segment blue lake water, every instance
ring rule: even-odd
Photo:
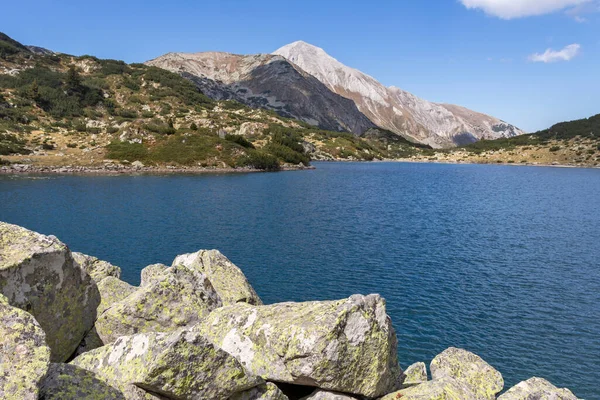
[[[463,347],[477,353],[503,373],[507,387],[535,375],[544,377],[557,385],[570,387],[581,399],[600,399],[599,373],[600,357],[600,170],[504,166],[385,163],[316,163],[317,170],[259,174],[89,177],[59,176],[41,178],[0,176],[0,219],[48,234],[54,234],[73,249],[107,260],[123,268],[123,279],[137,285],[141,268],[156,261],[169,264],[177,254],[216,247],[241,267],[265,303],[343,298],[355,293],[379,293],[384,296],[399,338],[399,357],[403,367],[417,361],[428,361],[449,346]]]

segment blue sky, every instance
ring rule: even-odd
[[[347,1],[335,0],[273,1],[269,0],[175,1],[113,1],[91,2],[54,0],[22,1],[4,3],[1,30],[22,43],[38,45],[69,54],[90,54],[103,58],[121,59],[130,62],[142,62],[170,51],[196,52],[214,50],[245,54],[270,52],[290,42],[301,40],[317,45],[342,62],[370,74],[386,85],[398,86],[428,100],[458,104],[499,117],[528,131],[543,129],[556,122],[590,116],[600,112],[600,0],[461,0]]]

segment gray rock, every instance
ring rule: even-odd
[[[50,350],[45,343],[45,335],[42,329],[32,315],[16,307],[12,307],[4,296],[0,295],[0,399],[38,400],[38,385],[46,373],[50,362]]]
[[[560,389],[553,385],[545,379],[534,377],[519,383],[505,392],[505,393],[498,397],[498,400],[570,400],[577,400],[577,397],[569,390],[565,388]]]
[[[172,265],[183,265],[206,275],[221,298],[224,305],[234,304],[239,302],[243,302],[254,305],[262,305],[262,302],[254,290],[249,283],[243,272],[221,253],[216,250],[201,250],[195,253],[180,255],[175,258]]]
[[[413,386],[427,381],[428,380],[425,362],[418,362],[411,365],[404,371],[403,376],[403,386]]]
[[[273,383],[267,382],[266,384],[260,385],[248,390],[241,392],[235,394],[228,399],[231,400],[289,400],[287,396]]]
[[[220,298],[205,275],[180,265],[168,268],[160,278],[145,286],[141,287],[121,301],[114,303],[102,314],[98,318],[95,324],[96,329],[104,344],[113,343],[118,337],[131,335],[144,332],[170,332],[186,326],[190,326],[197,323],[211,311],[222,305]]]
[[[99,316],[114,304],[123,300],[135,292],[138,288],[131,285],[113,276],[108,276],[100,281],[98,284],[98,288],[101,298],[100,304],[97,309],[97,315]]]
[[[395,392],[388,394],[379,400],[468,400],[473,400],[478,398],[471,390],[468,386],[450,377],[444,377],[439,379],[430,381]]]
[[[378,295],[363,296],[355,295],[348,299],[333,301],[276,304],[265,306],[251,306],[245,303],[240,303],[215,310],[195,328],[205,335],[218,346],[234,356],[250,371],[268,380],[299,385],[315,386],[324,389],[373,397],[381,396],[399,388],[401,371],[398,364],[396,336],[390,320],[385,311],[385,301]]]
[[[113,265],[108,262],[100,260],[95,257],[76,252],[73,252],[72,255],[75,261],[91,276],[94,281],[99,282],[103,279],[109,276],[120,278],[121,274],[121,269],[118,267]]]
[[[125,400],[124,394],[119,390],[98,379],[94,373],[70,364],[51,364],[47,374],[42,383],[40,389],[40,399],[49,400]]]
[[[449,377],[453,378],[462,383],[471,389],[475,396],[473,399],[490,400],[494,400],[496,396],[503,388],[504,382],[501,374],[480,357],[466,350],[451,347],[435,357],[431,363],[430,368],[433,380]]]
[[[160,278],[168,267],[166,265],[158,263],[159,264],[153,264],[146,267],[141,271],[141,281],[140,286],[143,287],[148,286],[150,283],[162,279]]]
[[[120,338],[114,343],[84,354],[73,360],[72,364],[93,372],[101,379],[122,391],[128,399],[138,399],[139,391],[133,391],[132,385],[151,393],[174,399],[227,399],[236,393],[245,391],[263,383],[262,379],[249,374],[238,361],[224,351],[216,347],[196,332],[182,330],[171,334],[159,333],[146,333]]]
[[[74,260],[68,247],[52,236],[45,236],[14,225],[0,222],[0,292],[6,296],[10,304],[31,313],[46,333],[46,341],[52,352],[51,361],[63,362],[74,352],[84,336],[92,328],[96,315],[96,309],[100,302],[100,296],[96,285],[92,279]]]
[[[317,389],[312,393],[308,396],[302,398],[301,400],[358,400],[358,398],[345,394],[337,392],[333,392]]]

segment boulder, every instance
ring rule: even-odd
[[[224,305],[228,305],[243,302],[254,305],[262,305],[262,302],[254,290],[241,270],[230,261],[230,260],[217,250],[201,250],[195,253],[180,255],[175,258],[172,265],[184,265],[206,275],[221,298]]]
[[[100,296],[94,280],[74,261],[68,247],[54,237],[42,235],[14,225],[0,222],[0,292],[6,296],[10,304],[29,312],[33,315],[46,334],[46,341],[51,350],[51,360],[59,362],[66,360],[75,350],[84,336],[91,328],[96,317],[96,309],[100,302]]]
[[[402,371],[398,365],[396,336],[390,320],[385,311],[385,301],[378,295],[355,295],[345,300],[297,303],[283,303],[264,306],[252,306],[243,302],[214,310],[207,318],[194,328],[204,334],[219,347],[236,357],[248,370],[268,380],[299,385],[314,386],[324,389],[373,397],[380,396],[398,389]]]
[[[498,397],[498,400],[528,400],[532,399],[541,400],[577,400],[577,397],[569,390],[565,388],[557,388],[545,379],[534,377],[519,383],[505,392],[505,393]]]
[[[471,389],[475,396],[474,399],[489,400],[494,400],[496,396],[503,388],[504,384],[502,375],[480,357],[466,350],[451,347],[435,357],[430,364],[431,375],[433,380],[440,379],[444,377],[451,377],[462,383]]]
[[[160,279],[160,278],[164,272],[168,267],[166,265],[158,263],[159,264],[153,264],[146,267],[141,271],[141,282],[139,286],[144,287],[148,285],[152,282]]]
[[[426,382],[428,380],[425,362],[418,362],[411,365],[404,370],[403,377],[403,386],[407,387],[416,385],[422,383]]]
[[[216,347],[197,332],[181,330],[173,333],[146,333],[120,338],[114,343],[86,353],[73,360],[72,364],[95,373],[102,380],[123,392],[127,399],[137,399],[139,394],[133,390],[132,385],[147,392],[175,399],[227,399],[236,393],[244,391],[264,383],[259,377],[249,374],[237,360],[224,351]]]
[[[75,261],[91,276],[94,281],[99,282],[103,279],[109,276],[120,278],[121,274],[121,269],[118,267],[113,265],[108,262],[100,260],[98,258],[77,252],[72,252],[72,255]]]
[[[111,306],[114,304],[123,300],[135,292],[138,288],[127,283],[113,276],[108,276],[100,281],[98,284],[98,289],[100,293],[101,301],[97,309],[97,315],[99,316]]]
[[[227,400],[289,400],[287,396],[273,383],[267,382],[266,384],[260,385],[248,390],[234,394]]]
[[[389,394],[381,398],[380,400],[464,400],[473,400],[478,398],[470,389],[469,387],[453,378],[449,377],[444,377],[440,379],[430,381],[395,392]]]
[[[46,373],[50,362],[50,350],[46,345],[44,332],[32,315],[16,307],[12,307],[4,296],[0,295],[0,399],[38,400],[38,385]]]
[[[114,303],[104,312],[99,316],[95,324],[96,329],[104,344],[113,343],[119,336],[126,336],[146,332],[170,332],[183,327],[192,325],[198,322],[212,310],[222,305],[220,298],[205,275],[179,265],[165,270],[160,278],[139,289],[119,302]]]
[[[312,393],[308,396],[303,397],[301,400],[358,400],[358,398],[345,394],[337,392],[333,392],[317,389]]]
[[[76,350],[71,357],[72,358],[76,357],[84,353],[103,346],[105,345],[99,336],[95,327],[93,327],[84,337]]]
[[[110,400],[125,400],[125,396],[122,392],[96,377],[94,373],[70,364],[51,364],[47,375],[44,379],[40,387],[40,399],[47,400],[91,400],[95,399]]]

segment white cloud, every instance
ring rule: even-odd
[[[480,9],[490,15],[505,19],[509,19],[547,14],[553,12],[583,5],[583,4],[592,2],[595,0],[459,0],[463,5],[469,9]]]
[[[572,44],[567,46],[560,50],[556,51],[552,49],[547,49],[543,54],[537,53],[533,54],[529,56],[529,60],[533,62],[538,62],[549,63],[561,61],[569,61],[575,57],[580,53],[581,47],[579,44]]]

